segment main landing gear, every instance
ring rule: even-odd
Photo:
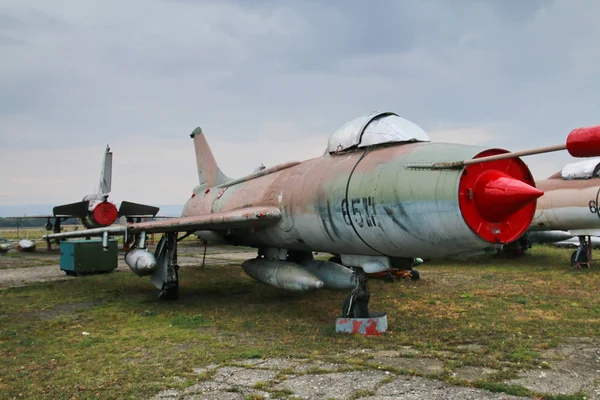
[[[356,286],[344,302],[342,312],[342,316],[336,320],[336,332],[338,333],[366,335],[367,336],[383,334],[387,329],[388,325],[387,320],[387,314],[383,312],[370,312],[368,306],[370,298],[370,293],[368,287],[368,277],[362,268],[354,268],[354,273],[356,276]]]
[[[368,278],[366,273],[360,268],[355,268],[354,273],[357,277],[357,282],[356,286],[345,301],[344,301],[342,313],[342,318],[369,318],[368,304],[370,299],[370,293],[368,287]]]
[[[571,269],[581,269],[586,268],[591,269],[592,253],[591,236],[578,236],[580,244],[577,250],[572,253],[571,258]]]
[[[177,232],[171,232],[163,235],[158,244],[155,252],[155,256],[157,263],[157,269],[151,276],[151,281],[156,287],[160,289],[159,298],[162,300],[177,300],[179,297],[179,291],[178,274],[179,266],[177,262]]]

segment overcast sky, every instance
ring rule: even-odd
[[[0,5],[0,205],[73,202],[96,189],[104,147],[109,143],[114,152],[112,199],[161,204],[182,204],[198,181],[190,132],[201,125],[223,172],[232,177],[246,175],[262,162],[266,165],[321,156],[329,134],[346,121],[374,110],[393,111],[423,127],[434,140],[460,142],[518,150],[563,142],[571,128],[600,124],[600,2],[595,0],[526,1],[520,0],[322,1],[62,0],[1,0]],[[536,178],[543,179],[573,160],[566,154],[532,156],[526,159]]]

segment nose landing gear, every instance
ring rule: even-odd
[[[577,250],[572,253],[571,258],[571,269],[581,269],[586,268],[591,269],[592,253],[591,236],[579,236],[580,245]]]

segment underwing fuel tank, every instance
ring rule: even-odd
[[[307,271],[299,265],[288,261],[265,259],[251,259],[242,263],[242,268],[249,276],[258,281],[272,286],[290,291],[299,292],[304,292],[316,290],[321,288],[325,285],[319,278]]]
[[[325,261],[310,259],[299,262],[306,270],[314,275],[323,282],[326,289],[341,290],[347,290],[355,288],[357,284],[357,277],[350,269],[342,265],[336,263]]]
[[[125,256],[125,261],[132,271],[139,276],[146,276],[150,275],[156,270],[157,262],[153,254],[144,249],[134,249],[134,250],[127,252]]]
[[[527,233],[528,238],[531,243],[554,243],[563,241],[571,239],[574,235],[568,232],[564,231],[556,230],[550,231],[531,231]]]

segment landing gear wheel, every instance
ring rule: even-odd
[[[410,271],[409,275],[411,280],[415,281],[420,279],[420,274],[418,270],[414,270],[414,269]]]
[[[585,263],[589,262],[587,255],[587,253],[583,251],[581,251],[578,260],[577,257],[578,250],[577,250],[572,253],[571,258],[571,266],[572,268],[576,267],[577,263]]]
[[[387,282],[394,282],[396,279],[394,275],[389,271],[388,271],[385,275],[383,279]]]
[[[177,282],[167,282],[163,287],[159,294],[159,299],[162,300],[171,300],[173,301],[178,300],[179,296],[179,287]]]

